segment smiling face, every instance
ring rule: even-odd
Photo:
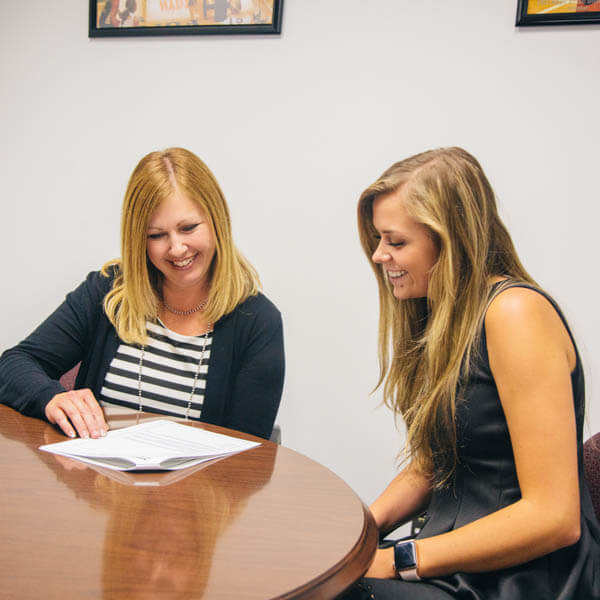
[[[151,215],[147,227],[146,249],[149,260],[164,276],[163,287],[174,293],[197,286],[204,288],[209,281],[210,270],[215,253],[215,240],[211,225],[199,206],[176,188],[172,195],[158,206]]]
[[[402,188],[394,192],[376,197],[372,206],[372,217],[373,225],[381,238],[371,260],[382,266],[393,288],[393,295],[400,300],[427,297],[430,272],[439,258],[439,249],[428,228],[411,217],[405,209]]]

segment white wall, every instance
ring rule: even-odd
[[[368,395],[377,378],[376,347],[377,304],[375,282],[357,241],[354,207],[359,193],[395,160],[434,146],[460,144],[479,157],[499,195],[502,210],[526,265],[562,304],[578,336],[588,373],[589,431],[599,430],[600,317],[596,308],[599,286],[596,276],[597,249],[600,79],[598,75],[599,26],[515,29],[516,0],[431,0],[427,1],[285,0],[282,36],[87,39],[88,3],[84,0],[3,2],[0,35],[2,117],[0,121],[0,173],[4,195],[0,247],[3,264],[1,351],[28,333],[87,273],[118,253],[119,209],[127,178],[134,165],[148,151],[172,145],[188,146],[208,163],[222,184],[231,207],[237,243],[260,270],[266,291],[284,314],[288,367],[284,401],[278,418],[286,444],[331,467],[370,503],[394,472],[394,458],[403,440],[386,409],[376,409],[380,395]]]

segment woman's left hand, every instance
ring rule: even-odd
[[[375,557],[371,565],[365,575],[367,577],[386,579],[391,579],[397,577],[394,566],[394,547],[389,547],[391,548],[378,549],[375,555]]]

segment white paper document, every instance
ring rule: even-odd
[[[105,437],[94,439],[77,439],[40,446],[41,450],[61,455],[92,464],[116,470],[130,471],[139,470],[175,470],[196,465],[202,462],[248,450],[261,444],[162,419],[144,423],[108,432]]]

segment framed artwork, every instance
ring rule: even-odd
[[[283,0],[89,0],[89,37],[179,35],[212,34],[279,34],[281,30],[282,10]]]
[[[564,25],[572,25],[600,23],[600,0],[518,0],[516,23],[517,26]]]

